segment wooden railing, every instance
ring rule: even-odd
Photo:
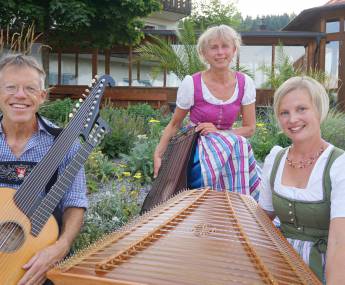
[[[103,97],[103,102],[107,102],[109,101],[115,106],[125,107],[132,104],[143,103],[151,104],[150,105],[155,108],[159,108],[164,105],[168,105],[168,102],[176,100],[176,88],[169,88],[153,87],[149,88],[141,87],[122,87],[118,86],[118,87],[107,88]],[[55,86],[50,89],[49,96],[50,100],[64,99],[65,98],[78,99],[82,97],[81,95],[88,86],[76,85],[61,85],[59,86]]]
[[[186,15],[186,16],[191,14],[191,0],[162,0],[163,8],[164,11],[173,12]]]
[[[118,87],[107,88],[104,97],[104,101],[110,100],[115,106],[127,106],[131,104],[142,103],[147,103],[155,108],[159,108],[165,105],[174,105],[176,98],[177,88],[169,87],[130,87],[116,86]],[[77,99],[81,98],[81,95],[88,86],[74,85],[64,85],[62,86],[55,86],[50,89],[50,94],[49,96],[50,100],[62,99],[66,98]],[[269,89],[257,89],[256,104],[258,106],[272,105],[273,99],[273,91]]]

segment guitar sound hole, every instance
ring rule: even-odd
[[[1,224],[0,225],[0,251],[5,252],[11,252],[15,251],[22,246],[25,236],[24,237],[24,232],[21,226],[18,224],[14,222],[6,222]]]

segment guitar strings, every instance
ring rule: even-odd
[[[16,224],[21,224],[28,219],[30,220],[24,213],[18,212],[18,213],[14,215],[15,216],[11,218],[19,222]],[[12,223],[12,228],[0,246],[1,249],[11,237],[16,229],[17,227],[15,222],[13,225]],[[96,97],[100,89],[96,92],[93,91],[98,88],[105,80],[103,79],[104,80],[99,80],[92,89],[89,96],[87,97],[89,98],[93,96],[97,99]],[[0,261],[0,265],[2,269],[6,269],[1,271],[6,273],[11,272],[9,269],[10,264],[5,265],[3,265],[7,263],[3,255]],[[11,209],[13,204],[13,200],[14,199],[10,200],[6,203],[5,204],[3,208],[3,212],[5,213]],[[36,198],[37,197],[30,197],[32,198],[27,201],[28,205],[33,202]],[[64,153],[60,150],[58,154],[54,154],[53,157],[60,156]],[[15,244],[14,242],[15,247],[19,247],[20,240],[18,240]],[[33,182],[28,181],[32,183],[27,185],[34,188]],[[67,126],[66,129],[70,126],[73,118]],[[24,200],[19,198],[18,202],[23,202]],[[78,116],[73,117],[78,120]],[[93,110],[91,105],[91,110],[87,110],[89,111]],[[3,281],[3,278],[0,278],[1,281]],[[9,276],[9,278],[14,278],[11,276]],[[26,211],[29,208],[25,208]],[[1,277],[4,274],[0,274]],[[80,123],[78,124],[82,123],[84,122],[78,122]],[[89,101],[91,101],[92,102],[90,98]],[[81,118],[79,119],[83,119],[85,118]],[[43,164],[44,166],[44,162],[43,160]],[[75,141],[74,139],[73,142]]]

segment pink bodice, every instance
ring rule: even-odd
[[[214,124],[218,129],[223,130],[230,129],[237,118],[240,111],[242,99],[244,95],[245,76],[240,72],[236,72],[236,77],[238,85],[238,90],[239,90],[237,98],[235,101],[228,104],[219,105],[211,104],[204,100],[202,92],[201,81],[201,72],[192,75],[194,86],[194,104],[190,110],[190,118],[193,123],[196,124],[204,122],[210,122]]]

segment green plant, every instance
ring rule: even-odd
[[[195,73],[206,68],[199,58],[195,46],[197,41],[193,23],[184,20],[182,28],[177,35],[179,44],[175,46],[171,41],[167,41],[158,37],[152,36],[152,41],[145,44],[135,50],[140,54],[140,60],[148,60],[158,62],[160,70],[167,70],[176,74],[182,80],[186,75]]]
[[[126,165],[128,170],[132,173],[141,173],[142,177],[141,181],[148,183],[152,181],[153,173],[153,154],[157,144],[158,144],[164,126],[159,123],[161,122],[152,118],[149,122],[149,130],[147,134],[143,135],[139,135],[137,140],[134,145],[129,154],[121,154],[121,157]]]
[[[127,109],[128,115],[135,118],[143,121],[145,130],[145,133],[149,131],[149,120],[152,118],[159,120],[161,120],[162,115],[161,114],[159,110],[156,110],[152,108],[153,107],[148,104],[133,104],[135,105],[130,105]]]
[[[338,111],[335,109],[331,109],[328,115],[323,123],[322,122],[321,129],[322,137],[327,141],[340,148],[345,149],[345,114],[342,112]]]
[[[283,147],[290,145],[290,140],[280,129],[277,122],[272,109],[268,108],[258,116],[256,127],[256,131],[254,135],[250,138],[250,142],[254,151],[255,157],[258,161],[264,161],[265,158],[270,151],[275,145],[279,145]]]
[[[274,70],[272,70],[272,67],[263,65],[259,68],[263,71],[267,78],[267,81],[261,86],[264,88],[271,88],[275,90],[284,82],[288,79],[295,76],[301,76],[306,75],[315,79],[325,86],[327,88],[330,79],[324,71],[318,69],[314,69],[306,70],[300,66],[295,66],[293,60],[289,56],[284,50],[284,46],[280,43],[277,47],[276,58],[276,62],[274,66]]]
[[[85,215],[84,225],[80,233],[74,242],[72,249],[72,252],[82,249],[106,234],[114,231],[126,223],[138,214],[140,210],[139,196],[138,184],[133,183],[134,187],[128,187],[123,179],[124,183],[119,187],[114,184],[110,185],[110,191],[106,192],[101,198],[91,203],[89,208]]]
[[[108,123],[111,129],[110,133],[106,135],[101,144],[101,148],[103,152],[111,158],[115,158],[119,156],[120,153],[128,153],[133,146],[137,135],[144,133],[144,123],[142,119],[129,115],[127,110],[116,108],[106,107],[101,110],[101,115],[104,120]]]
[[[118,1],[100,0],[96,1],[82,0],[70,0],[66,1],[48,0],[43,1],[41,0],[19,1],[10,0],[8,1],[1,1],[0,10],[0,26],[3,27],[9,25],[15,28],[26,26],[34,21],[39,31],[44,33],[44,42],[60,46],[71,46],[72,42],[87,48],[94,47],[108,48],[116,44],[123,44],[127,45],[139,43],[143,36],[142,30],[144,23],[143,19],[147,17],[151,13],[160,11],[161,7],[161,1],[155,0],[132,0]]]
[[[60,99],[52,101],[48,101],[43,104],[40,108],[39,113],[43,116],[53,121],[53,122],[61,127],[65,126],[67,124],[69,117],[68,117],[71,112],[73,108],[74,103],[73,102],[70,98],[67,98],[62,100]]]
[[[122,172],[122,170],[104,154],[99,149],[95,149],[90,155],[87,160],[85,165],[85,169],[87,180],[87,188],[89,193],[99,192],[98,191],[105,183],[109,183],[111,179],[113,179],[119,176],[119,172]]]

